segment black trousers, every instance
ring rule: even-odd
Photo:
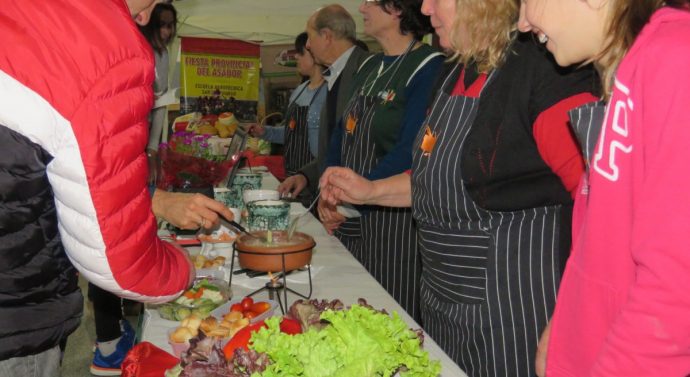
[[[105,342],[117,339],[122,335],[121,331],[120,322],[123,318],[122,303],[121,298],[89,282],[88,287],[88,297],[93,305],[97,342]]]

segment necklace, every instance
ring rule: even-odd
[[[360,90],[360,94],[364,94],[365,91],[367,91],[366,95],[370,95],[373,88],[378,79],[384,75],[395,66],[395,69],[384,86],[384,88],[388,86],[397,72],[407,54],[410,52],[417,41],[414,38],[409,44],[403,53],[397,57],[395,59],[389,66],[384,69],[385,63],[382,61],[376,76],[373,80],[369,82],[369,80],[374,72],[370,72]]]

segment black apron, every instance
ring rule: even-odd
[[[422,128],[415,142],[412,172],[412,208],[419,232],[419,244],[423,267],[421,282],[421,304],[424,329],[469,376],[505,376],[534,377],[534,357],[538,340],[552,313],[560,278],[558,238],[561,205],[508,212],[488,211],[478,206],[466,190],[460,169],[463,145],[476,117],[479,98],[451,96],[441,89],[433,104],[428,120],[429,131],[438,139],[429,154],[419,149],[426,133]],[[487,80],[484,90],[492,83],[493,72]],[[449,85],[447,77],[444,87]]]
[[[340,238],[356,258],[367,270],[414,319],[419,321],[419,277],[421,273],[421,263],[417,250],[417,233],[413,221],[411,209],[374,206],[365,208],[362,217],[350,219],[339,227]],[[381,97],[359,90],[344,111],[343,120],[356,119],[355,129],[349,130],[346,122],[342,142],[341,162],[343,166],[350,168],[361,175],[367,174],[378,165],[379,159],[375,154],[376,146],[373,135],[374,129],[373,118],[375,110],[375,101],[381,101]],[[403,55],[396,66],[388,66],[394,70],[386,86],[390,84],[405,56]]]
[[[309,108],[324,86],[323,83],[315,92],[308,106],[298,106],[296,102],[308,86],[308,83],[300,91],[293,102],[288,107],[286,113],[285,136],[284,142],[285,146],[284,156],[286,173],[288,177],[294,175],[305,165],[310,162],[315,158],[309,150],[308,125],[308,120]]]

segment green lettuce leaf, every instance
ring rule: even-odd
[[[290,335],[281,333],[279,327],[280,318],[276,317],[266,320],[267,328],[262,329],[253,335],[251,348],[259,352],[266,352],[273,362],[260,376],[265,377],[366,377],[391,376],[401,366],[405,367],[400,376],[417,377],[437,377],[441,369],[439,361],[429,361],[428,353],[421,348],[419,340],[396,313],[391,316],[354,304],[349,310],[327,311],[320,317],[331,324],[320,331],[312,329],[302,334]]]

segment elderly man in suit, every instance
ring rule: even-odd
[[[328,93],[326,103],[321,112],[319,133],[318,154],[315,160],[302,167],[297,174],[286,179],[279,187],[281,194],[289,194],[294,198],[308,186],[312,193],[316,193],[318,189],[317,184],[321,173],[325,170],[327,152],[332,132],[341,117],[350,95],[352,79],[359,67],[368,55],[366,51],[356,45],[355,23],[351,15],[341,5],[333,4],[319,9],[309,18],[306,29],[308,36],[307,47],[312,54],[316,62],[327,67],[324,76],[328,84]]]

